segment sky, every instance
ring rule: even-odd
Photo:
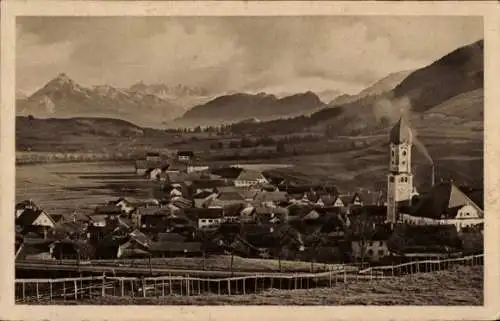
[[[455,49],[483,38],[483,25],[481,17],[353,16],[305,16],[299,17],[17,17],[16,64],[17,90],[29,95],[60,73],[65,73],[81,85],[88,86],[107,84],[123,88],[139,82],[203,87],[212,92],[243,91],[289,92],[332,90],[348,93],[356,93],[390,73],[423,67]]]

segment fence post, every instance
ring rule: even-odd
[[[246,284],[245,286],[246,277],[243,277],[243,295],[246,295]]]
[[[190,282],[191,284],[190,280],[189,275],[187,275],[186,284],[186,292],[187,296],[190,296]]]
[[[171,275],[169,273],[169,290],[171,296],[173,294],[172,283]]]
[[[135,296],[134,291],[134,282],[132,279],[130,280],[131,286],[132,297],[134,297]]]
[[[329,268],[329,286],[331,289],[332,285],[332,276],[331,265]]]
[[[227,280],[227,283],[228,295],[231,295],[231,293],[230,280]]]
[[[259,292],[258,291],[258,278],[259,277],[255,276],[255,293]]]
[[[25,300],[25,282],[22,282],[22,293],[23,303]]]
[[[218,294],[220,297],[221,293],[220,281],[221,283],[220,278],[217,283],[218,283]]]
[[[78,299],[77,294],[78,289],[77,288],[77,282],[75,278],[74,283],[74,296],[76,301]]]
[[[50,297],[50,301],[52,302],[52,280],[49,280],[50,294],[49,293]]]
[[[102,282],[102,292],[101,294],[104,298],[105,294],[105,273],[103,273]]]
[[[121,291],[121,297],[124,297],[124,280],[122,279],[120,279]]]

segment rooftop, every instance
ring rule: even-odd
[[[390,143],[396,144],[400,144],[405,142],[407,143],[411,143],[412,141],[412,132],[405,118],[401,117],[397,123],[393,126],[390,132],[389,139]]]

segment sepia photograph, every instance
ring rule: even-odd
[[[15,199],[12,234],[15,274],[13,293],[15,305],[308,306],[485,306],[485,200],[485,121],[485,19],[482,15],[326,14],[242,15],[20,15],[15,17],[14,71],[15,109]]]

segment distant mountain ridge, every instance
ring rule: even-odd
[[[157,85],[136,84],[127,89],[121,89],[108,85],[98,85],[88,88],[77,83],[66,74],[61,73],[30,96],[18,95],[16,111],[18,115],[41,117],[104,117],[119,118],[138,123],[145,126],[153,124],[158,126],[163,121],[172,119],[182,114],[191,103],[196,103],[205,98],[201,95],[206,93],[201,89],[182,86],[169,87],[163,84]]]
[[[311,114],[277,121],[262,122],[258,124],[258,129],[264,128],[275,133],[286,132],[291,128],[304,131],[324,131],[328,129],[331,134],[346,135],[369,133],[388,126],[403,114],[422,114],[442,104],[453,106],[448,108],[463,110],[467,106],[460,106],[472,102],[473,109],[468,112],[463,122],[467,122],[471,119],[482,119],[483,111],[482,95],[483,83],[483,39],[476,42],[457,49],[428,65],[414,71],[392,74],[354,96],[342,95],[318,111]],[[247,130],[251,132],[257,130],[248,125]],[[452,102],[446,103],[457,96],[461,97]],[[425,127],[425,120],[420,125]]]
[[[201,122],[204,124],[216,124],[232,122],[238,122],[252,118],[256,118],[262,121],[269,120],[281,117],[290,117],[313,112],[326,106],[315,93],[308,91],[308,92],[296,94],[279,98],[271,94],[262,93],[254,94],[242,93],[220,96],[204,104],[196,106],[187,111],[183,116],[175,121],[179,124],[198,124]]]

